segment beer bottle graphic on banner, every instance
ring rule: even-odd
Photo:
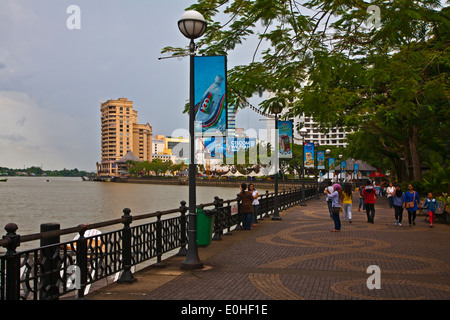
[[[202,99],[200,103],[199,109],[196,116],[196,120],[199,121],[206,122],[210,117],[216,113],[219,106],[222,95],[221,90],[221,86],[224,79],[222,76],[218,75],[215,78],[215,80],[205,92]]]

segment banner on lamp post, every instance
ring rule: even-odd
[[[293,146],[293,121],[289,120],[291,121],[278,121],[277,125],[278,129],[278,136],[279,158],[292,158],[293,152],[292,154]]]
[[[304,146],[304,157],[303,155],[304,167],[307,168],[314,168],[314,143],[305,143]]]
[[[321,170],[325,169],[325,152],[323,151],[317,151],[317,167],[320,171]]]
[[[335,159],[333,158],[329,158],[329,171],[334,173],[335,171]]]
[[[195,131],[196,135],[220,134],[225,135],[227,127],[226,85],[227,81],[226,64],[226,56],[194,56],[194,62],[195,74],[194,78],[195,92]]]
[[[346,172],[347,162],[345,161],[341,161],[341,172]]]

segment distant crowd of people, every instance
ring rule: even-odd
[[[376,190],[375,184],[368,180],[355,189],[359,197],[359,204],[358,211],[366,211],[367,222],[373,224],[375,219],[375,205],[377,197],[382,197],[384,193],[388,199],[390,208],[394,208],[395,225],[402,226],[403,214],[405,209],[408,214],[408,221],[410,226],[415,226],[415,222],[418,209],[427,209],[430,222],[430,227],[432,227],[436,212],[440,209],[438,203],[430,192],[422,205],[420,201],[420,196],[414,189],[413,185],[409,183],[407,192],[402,191],[400,185],[394,186],[392,182],[383,192]],[[352,214],[353,192],[351,183],[346,183],[342,186],[338,183],[328,182],[327,188],[325,188],[326,198],[330,216],[334,222],[334,228],[331,232],[339,232],[341,229],[341,224],[340,213],[343,212],[343,220],[352,223]],[[242,222],[244,230],[250,230],[258,224],[257,216],[259,208],[258,193],[253,184],[242,183],[240,187]]]
[[[361,206],[366,212],[368,223],[374,223],[375,215],[375,205],[377,197],[383,196],[383,192],[388,199],[390,207],[394,209],[395,225],[402,226],[403,213],[405,209],[408,214],[408,221],[410,226],[414,226],[417,212],[418,209],[427,209],[430,221],[430,227],[432,227],[436,211],[440,210],[438,203],[430,192],[422,205],[419,195],[414,189],[413,185],[409,184],[407,191],[403,192],[399,185],[394,186],[391,182],[386,189],[375,190],[375,184],[370,181],[366,181],[365,185],[361,184],[356,190],[359,197],[359,206],[358,211],[361,211]],[[352,222],[352,200],[353,192],[351,183],[345,183],[343,187],[337,183],[333,184],[330,181],[324,191],[327,196],[326,198],[330,216],[334,221],[334,228],[331,232],[339,232],[341,228],[340,213],[343,212],[343,217],[344,221]]]

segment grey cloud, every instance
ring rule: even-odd
[[[2,62],[0,62],[0,69],[2,69],[6,68],[6,65]]]
[[[0,134],[0,139],[12,141],[14,142],[25,141],[27,140],[24,136],[17,134],[4,135]]]
[[[26,120],[26,117],[25,116],[21,118],[22,119],[16,121],[16,124],[20,126],[23,126]]]

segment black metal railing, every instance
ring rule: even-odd
[[[6,253],[0,255],[0,300],[48,300],[57,299],[69,293],[76,294],[78,299],[83,299],[87,287],[100,280],[113,276],[117,278],[117,283],[128,283],[136,280],[132,272],[132,267],[151,259],[156,259],[155,266],[164,266],[163,254],[178,249],[177,255],[186,255],[188,242],[187,231],[187,214],[188,208],[185,201],[181,201],[180,208],[135,216],[130,215],[132,210],[125,208],[122,218],[93,224],[49,231],[23,236],[17,234],[18,226],[13,223],[5,225],[6,234],[0,241],[0,247],[6,248]],[[225,200],[215,197],[213,202],[198,205],[199,208],[211,208],[215,216],[212,240],[220,240],[223,233],[230,233],[232,228],[239,229],[241,223],[240,200],[238,195],[235,199]],[[301,202],[301,189],[296,188],[278,192],[279,211],[284,210]],[[259,194],[259,220],[269,216],[274,212],[273,204],[274,193]],[[21,243],[40,240],[40,248],[16,252]],[[120,224],[124,225],[122,229],[86,236],[88,230],[96,230]],[[305,198],[310,199],[316,195],[316,188],[310,187],[305,190]],[[77,234],[73,240],[62,242],[59,239],[61,235]],[[135,226],[131,226],[135,221],[152,220]]]

